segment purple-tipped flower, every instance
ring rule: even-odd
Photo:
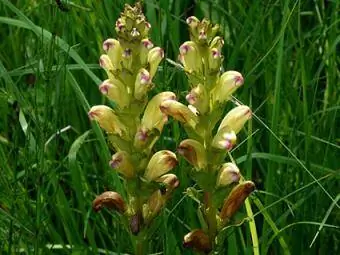
[[[224,44],[224,41],[222,37],[218,36],[216,36],[211,42],[209,48],[211,49],[215,48],[219,51],[221,51]]]
[[[196,44],[195,43],[191,41],[187,41],[180,46],[180,54],[179,59],[183,65],[186,71],[190,73],[194,72],[198,72],[198,73],[202,71],[202,59],[199,51]]]
[[[195,127],[199,120],[198,118],[188,107],[181,103],[174,100],[166,100],[161,103],[160,108],[162,112],[166,114],[171,116],[177,120],[194,128],[196,128]]]
[[[131,178],[135,177],[135,173],[133,165],[131,161],[130,155],[127,152],[123,151],[119,151],[112,156],[112,160],[108,163],[110,164],[111,168],[115,169],[126,178]]]
[[[154,47],[156,48],[151,49],[148,54],[148,57],[149,71],[151,79],[153,78],[161,61],[164,57],[164,51],[163,49],[159,47]]]
[[[240,179],[240,172],[238,168],[235,164],[229,162],[222,165],[221,169],[219,171],[216,184],[217,187],[224,187],[229,185],[232,183],[237,183]]]
[[[101,128],[105,130],[107,132],[111,134],[117,134],[121,136],[125,133],[126,133],[126,129],[125,125],[122,124],[118,117],[115,113],[110,107],[103,105],[97,105],[92,107],[88,113],[90,120],[94,120],[97,121]]]
[[[194,87],[186,97],[186,100],[190,103],[188,104],[192,105],[199,110],[197,111],[201,114],[205,114],[209,109],[209,97],[205,87],[201,84],[198,84],[195,88]]]
[[[125,87],[119,80],[115,79],[114,80],[106,79],[99,87],[100,92],[105,95],[110,99],[112,100],[122,109],[129,105],[129,96]]]
[[[147,92],[151,89],[153,85],[151,81],[151,78],[149,73],[146,69],[142,68],[139,72],[136,78],[135,84],[135,88],[134,95],[136,99],[141,100],[143,99]]]
[[[122,53],[123,51],[119,41],[115,39],[109,38],[103,42],[103,48],[106,53],[109,57],[111,61],[112,65],[112,66],[114,70],[121,69]]]
[[[179,145],[177,149],[178,153],[183,156],[186,160],[196,168],[199,169],[204,169],[207,165],[207,161],[206,152],[204,146],[199,142],[195,140],[191,139],[187,139],[182,141]]]
[[[252,112],[250,108],[245,105],[241,105],[236,107],[229,111],[222,121],[219,127],[218,131],[226,127],[228,127],[236,133],[236,134],[240,132],[241,128],[242,129],[248,119],[249,120],[252,116]]]
[[[220,78],[212,92],[213,100],[215,102],[223,103],[224,102],[230,100],[230,96],[243,84],[244,80],[242,76],[239,72],[235,71],[228,71],[224,73],[223,73]]]
[[[177,165],[177,160],[176,155],[172,152],[167,150],[163,150],[155,153],[151,158],[147,166],[144,174],[144,178],[149,181],[151,181],[155,180],[164,174],[168,172]]]
[[[221,150],[225,150],[229,151],[232,149],[236,142],[237,138],[235,132],[232,130],[231,130],[228,126],[224,128],[220,130],[219,130],[213,139],[212,144],[213,147]]]
[[[176,99],[176,95],[172,92],[166,91],[168,92],[162,92],[153,97],[146,106],[143,117],[141,121],[141,126],[146,129],[148,130],[152,130],[154,128],[158,129],[161,132],[165,123],[167,122],[167,115],[160,110],[160,106],[163,101],[168,100],[174,100]]]
[[[148,54],[150,50],[154,47],[153,43],[148,39],[143,39],[141,42],[139,49],[139,51],[140,61],[142,66],[146,66],[146,65],[148,61]]]

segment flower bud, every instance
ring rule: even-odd
[[[192,127],[195,128],[195,127],[199,120],[198,118],[188,107],[181,103],[174,100],[166,100],[162,102],[160,106],[160,110],[164,113],[171,116],[177,120],[186,124],[187,124]]]
[[[117,134],[121,136],[125,133],[126,133],[126,129],[125,125],[121,123],[118,117],[110,107],[103,105],[97,105],[92,107],[88,113],[90,120],[96,120],[102,129],[111,134]]]
[[[240,177],[240,173],[238,168],[235,164],[228,162],[230,163],[227,163],[223,164],[220,170],[218,175],[217,180],[216,186],[219,187],[224,187],[230,185],[231,183],[235,183],[239,181]]]
[[[156,48],[151,49],[148,55],[149,71],[151,79],[153,78],[156,72],[159,65],[159,64],[164,57],[164,50],[159,47],[154,47]]]
[[[161,182],[166,185],[166,193],[163,195],[165,195],[173,190],[178,187],[180,183],[178,177],[174,174],[164,174],[155,181],[160,182]]]
[[[131,161],[130,155],[127,152],[123,151],[119,151],[112,156],[112,159],[109,163],[111,167],[115,169],[126,178],[133,178],[135,175],[134,167]]]
[[[186,97],[186,99],[189,103],[189,104],[195,106],[193,107],[197,108],[200,114],[204,114],[208,111],[209,105],[209,98],[206,90],[202,84],[199,84],[197,87],[193,88],[190,92]]]
[[[148,103],[145,109],[143,117],[141,121],[141,125],[144,129],[149,130],[153,130],[151,129],[156,128],[161,132],[165,123],[167,122],[167,115],[163,113],[160,109],[160,106],[163,101],[168,100],[176,100],[176,95],[172,92],[167,92],[162,92],[154,96]]]
[[[126,209],[125,207],[125,203],[123,199],[119,193],[111,191],[107,191],[96,197],[92,204],[92,207],[95,212],[97,212],[103,208],[104,207],[111,208],[109,209],[114,209],[121,213],[124,213]]]
[[[175,154],[172,152],[167,150],[163,150],[155,153],[151,158],[147,166],[144,174],[144,178],[149,181],[155,180],[164,174],[168,172],[173,168],[175,167],[177,163],[177,159]]]
[[[222,63],[223,57],[220,51],[216,48],[212,48],[209,53],[208,62],[208,67],[211,73],[212,72],[219,72],[220,68]]]
[[[122,66],[126,69],[131,71],[132,69],[133,58],[132,54],[132,50],[130,48],[126,48],[123,50],[122,57]]]
[[[165,205],[167,201],[170,197],[174,189],[178,187],[179,185],[179,181],[176,175],[172,174],[165,174],[160,177],[155,181],[160,182],[162,182],[166,187],[165,191],[158,190],[153,193],[152,194],[149,198],[147,202],[148,203],[143,206],[143,215],[146,220],[146,221],[150,221],[153,217],[157,215]]]
[[[197,251],[202,253],[202,252],[207,254],[208,253],[212,250],[211,242],[208,235],[202,230],[200,229],[196,229],[192,231],[184,236],[184,239],[183,246],[187,248],[192,248]]]
[[[222,121],[218,129],[218,131],[228,126],[229,128],[235,132],[235,134],[239,133],[239,132],[243,127],[247,120],[248,120],[252,117],[252,113],[249,107],[245,105],[241,105],[236,107],[229,111]]]
[[[102,83],[99,87],[100,92],[105,95],[110,99],[112,100],[122,109],[129,105],[129,96],[124,86],[124,84],[119,81],[120,80],[114,79],[112,82],[109,78]]]
[[[149,73],[146,69],[142,68],[137,75],[135,83],[135,88],[134,95],[136,99],[141,100],[142,100],[147,93],[153,86],[153,85],[151,82],[151,78]]]
[[[101,55],[101,56],[99,60],[100,67],[101,67],[106,71],[107,75],[109,78],[113,78],[113,74],[114,68],[109,56],[105,54]]]
[[[224,202],[224,204],[220,213],[220,217],[223,221],[227,221],[228,220],[236,213],[250,193],[254,191],[255,187],[254,183],[250,181],[246,181],[242,183],[241,183],[234,187],[227,198]]]
[[[213,147],[222,150],[227,150],[227,151],[231,150],[234,145],[235,145],[237,138],[235,132],[232,130],[228,127],[228,126],[224,128],[220,130],[219,130],[213,139],[212,144]]]
[[[132,216],[130,219],[129,226],[131,231],[133,235],[138,235],[139,232],[142,224],[143,224],[143,218],[141,213],[137,213],[133,215]]]
[[[194,16],[191,16],[186,19],[186,23],[189,25],[190,29],[194,29],[197,28],[197,27],[199,23],[200,22],[198,18]]]
[[[154,129],[149,130],[149,129],[143,127],[139,127],[135,135],[134,140],[134,147],[137,149],[142,150],[149,149],[151,150],[155,142],[156,142],[160,135],[160,131],[157,129],[156,128]]]
[[[202,59],[198,50],[197,46],[194,42],[190,41],[187,41],[180,46],[180,54],[179,59],[184,67],[185,70],[190,73],[195,72],[199,73],[202,72]]]
[[[110,59],[114,70],[119,69],[121,69],[122,52],[123,52],[122,48],[119,41],[115,39],[109,38],[103,42],[103,48],[105,52],[106,52]]]
[[[200,169],[204,169],[206,167],[207,163],[206,153],[205,149],[201,143],[195,140],[191,139],[187,139],[182,141],[177,149],[178,153],[183,156],[186,160],[196,168]]]
[[[139,53],[140,55],[140,61],[142,66],[146,66],[146,65],[148,61],[148,56],[149,52],[153,47],[154,46],[152,42],[148,39],[144,39],[141,41]]]
[[[213,102],[218,102],[222,103],[230,99],[230,97],[243,83],[243,79],[242,75],[238,72],[234,71],[228,71],[224,73],[223,73],[220,78],[212,92],[213,100]]]
[[[220,53],[224,44],[224,41],[222,37],[218,36],[216,36],[211,42],[209,48],[211,49],[216,48]]]
[[[160,190],[156,190],[156,191],[152,193],[148,200],[146,204],[143,205],[143,218],[144,218],[146,222],[150,222],[161,210],[164,207],[167,200],[167,197],[162,195]]]

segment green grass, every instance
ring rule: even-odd
[[[339,254],[340,224],[339,203],[340,143],[340,56],[340,1],[230,1],[212,0],[190,1],[145,0],[145,12],[152,26],[152,39],[155,44],[164,47],[168,59],[176,60],[180,44],[189,39],[184,19],[190,16],[207,17],[220,24],[226,42],[224,47],[225,69],[238,70],[244,74],[245,84],[236,94],[237,99],[251,106],[256,115],[241,136],[242,144],[232,153],[244,176],[255,181],[258,190],[250,199],[259,239],[260,254]],[[130,238],[119,223],[117,215],[108,211],[98,214],[92,213],[91,202],[95,195],[107,189],[123,192],[118,176],[110,170],[107,163],[111,155],[100,127],[89,122],[87,112],[90,106],[106,102],[96,87],[105,76],[97,63],[102,50],[100,45],[104,39],[115,36],[113,26],[126,1],[62,1],[67,8],[67,12],[61,11],[53,1],[15,0],[0,0],[0,142],[0,251],[4,254],[67,254],[94,254],[110,252],[116,254],[132,251]],[[182,238],[190,230],[199,226],[195,202],[183,195],[184,190],[193,184],[186,172],[189,166],[182,160],[175,171],[181,180],[181,186],[154,225],[154,233],[148,247],[150,253],[163,252],[167,254],[192,254],[182,247]],[[154,91],[173,90],[183,101],[187,85],[184,73],[169,62],[163,60]],[[252,254],[252,245],[248,222],[242,225],[226,228],[226,248],[230,254]],[[170,122],[156,147],[174,150],[185,134],[178,124]]]

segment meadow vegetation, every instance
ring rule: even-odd
[[[165,56],[153,81],[155,85],[150,95],[165,91],[173,91],[182,103],[190,90],[185,72],[177,64],[180,45],[189,39],[186,19],[193,15],[201,19],[205,17],[220,25],[220,34],[225,42],[222,50],[224,70],[236,70],[243,74],[244,84],[234,95],[236,100],[249,106],[254,114],[239,134],[239,142],[231,153],[245,179],[254,181],[256,189],[249,198],[257,231],[259,254],[340,254],[339,178],[340,168],[340,70],[340,1],[308,1],[296,0],[240,1],[200,0],[196,1],[144,0],[144,13],[151,25],[150,38],[154,45],[164,48]],[[89,121],[88,113],[92,105],[111,104],[98,90],[98,85],[107,77],[97,61],[103,52],[102,44],[105,39],[115,36],[114,25],[126,3],[133,4],[133,1],[70,1],[0,0],[0,154],[0,254],[131,254],[132,238],[122,225],[115,211],[105,210],[97,214],[92,211],[92,200],[105,190],[114,190],[123,194],[124,190],[119,175],[108,166],[112,153],[106,142],[106,135],[95,122]],[[150,238],[146,248],[149,254],[193,254],[192,250],[183,247],[183,236],[199,226],[197,203],[188,196],[186,189],[195,185],[188,173],[191,166],[182,158],[178,157],[179,163],[173,171],[181,181],[165,208],[150,227]],[[226,254],[253,254],[253,236],[247,216],[243,208],[234,223],[224,230]],[[188,135],[177,121],[170,119],[155,146],[155,151],[165,149],[174,151]],[[226,107],[225,112],[231,110],[232,104]]]

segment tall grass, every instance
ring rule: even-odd
[[[180,44],[189,39],[184,20],[189,16],[207,17],[219,24],[226,43],[224,49],[225,69],[241,70],[245,77],[245,84],[235,97],[242,102],[249,103],[256,115],[242,136],[247,139],[233,154],[244,175],[256,182],[257,191],[251,198],[261,254],[339,254],[339,227],[340,113],[339,81],[340,1],[235,1],[207,0],[195,1],[145,0],[145,12],[152,26],[152,40],[166,50],[167,58],[176,60]],[[96,88],[105,75],[98,64],[102,41],[108,37],[114,37],[114,24],[125,3],[133,1],[60,1],[65,8],[59,9],[55,1],[13,0],[0,0],[0,113],[0,250],[5,254],[16,254],[20,251],[25,254],[94,254],[110,252],[114,254],[131,251],[130,239],[122,229],[114,214],[108,211],[95,215],[91,210],[91,202],[95,195],[106,189],[113,189],[122,192],[118,176],[110,170],[107,163],[110,155],[104,136],[98,126],[90,124],[86,114],[90,106],[105,101]],[[187,165],[183,160],[175,171],[181,181],[181,187],[155,225],[155,232],[148,251],[169,254],[192,254],[181,246],[184,233],[199,226],[195,202],[183,195],[185,188],[193,184],[186,174]],[[187,87],[184,72],[165,60],[157,77],[155,91],[172,90],[183,99]],[[226,229],[228,254],[251,254],[253,249],[248,224]],[[185,134],[177,124],[171,122],[157,146],[174,150]]]

